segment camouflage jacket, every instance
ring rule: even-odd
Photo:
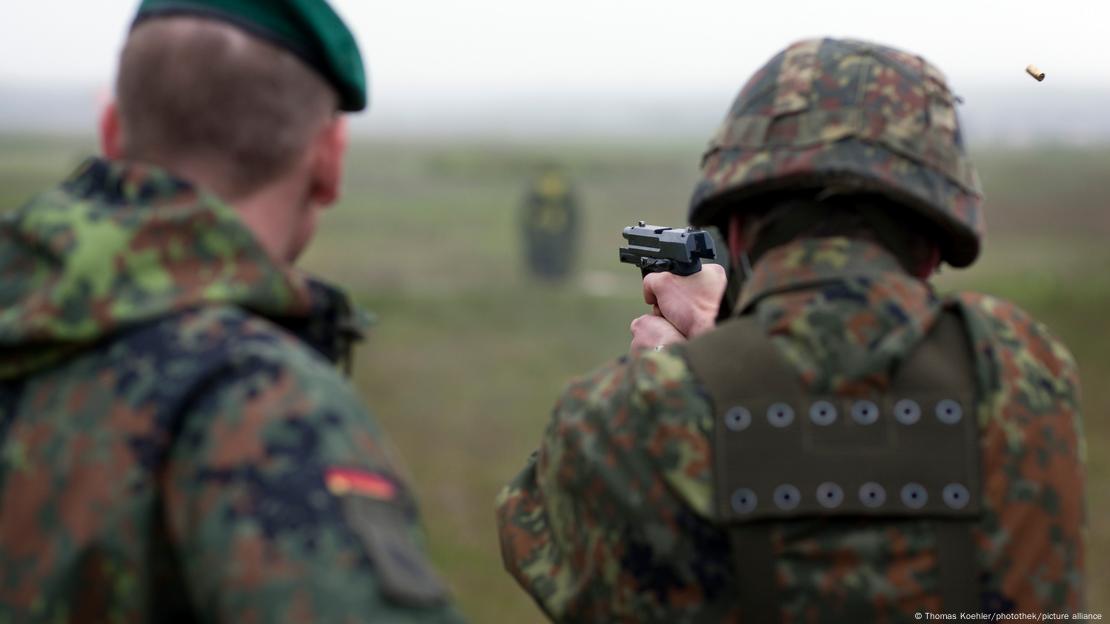
[[[926,284],[905,274],[893,257],[872,244],[833,238],[800,241],[771,251],[759,262],[741,294],[741,308],[751,303],[758,322],[808,390],[840,394],[860,384],[884,384],[891,370],[920,342],[946,304],[960,308],[975,351],[984,511],[973,530],[983,612],[1058,611],[1083,605],[1083,443],[1078,406],[1079,382],[1072,356],[1044,328],[1012,304],[987,296],[966,293],[941,301]],[[740,621],[734,560],[714,502],[713,447],[714,407],[690,369],[681,345],[664,350],[632,353],[571,384],[557,404],[539,450],[519,476],[499,495],[498,510],[502,551],[506,567],[552,619],[560,621],[697,622]],[[774,562],[782,622],[838,621],[838,605],[863,603],[871,621],[913,621],[915,611],[940,611],[935,534],[925,522],[829,524],[817,519],[776,524]]]
[[[352,342],[351,309],[342,293],[273,262],[227,205],[184,182],[149,167],[91,159],[68,180],[0,220],[0,622],[131,622],[154,621],[259,622],[439,622],[458,621],[420,548],[414,503],[382,447],[383,435],[333,364]]]

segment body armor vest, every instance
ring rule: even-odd
[[[814,395],[806,390],[753,315],[737,317],[687,344],[686,353],[692,371],[709,394],[715,411],[714,466],[716,516],[730,535],[745,622],[778,622],[772,529],[779,523],[802,519],[871,518],[879,528],[884,520],[923,519],[935,527],[944,611],[978,611],[977,572],[971,531],[981,511],[981,492],[976,388],[971,347],[960,315],[949,309],[939,315],[934,328],[892,375],[887,391],[867,396]]]

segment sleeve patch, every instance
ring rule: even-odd
[[[445,604],[449,598],[447,589],[413,539],[405,511],[402,506],[372,496],[342,496],[342,503],[348,524],[363,544],[376,570],[381,593],[387,599],[402,605],[417,607],[429,607]]]
[[[383,475],[358,469],[332,467],[325,470],[325,481],[328,491],[335,496],[343,496],[352,494],[385,501],[392,501],[397,496],[397,487],[391,479]]]

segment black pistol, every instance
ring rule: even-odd
[[[709,232],[687,228],[673,228],[649,225],[640,220],[637,225],[624,228],[622,235],[629,243],[628,247],[619,249],[620,261],[638,266],[644,276],[652,272],[670,272],[683,277],[699,272],[702,266],[701,259],[713,260],[717,257],[713,239]]]

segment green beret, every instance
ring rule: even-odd
[[[294,54],[322,75],[338,91],[341,109],[347,111],[362,111],[367,105],[367,88],[365,71],[357,43],[351,31],[325,0],[143,0],[140,5],[133,26],[148,18],[175,15],[193,15],[213,18],[229,22]]]

